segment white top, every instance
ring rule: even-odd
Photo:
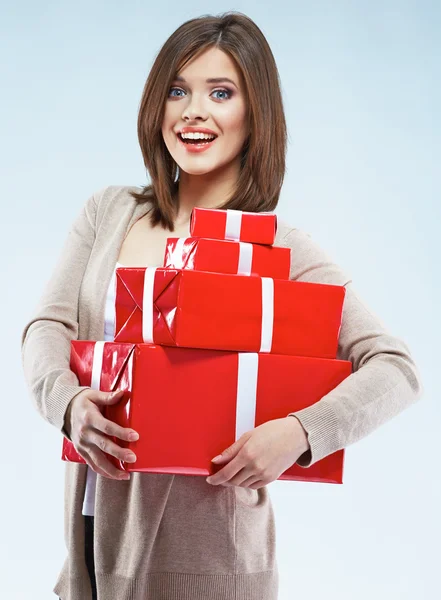
[[[104,341],[114,341],[115,319],[115,306],[116,284],[116,268],[125,266],[117,262],[111,278],[106,298],[105,307]],[[96,480],[97,475],[88,465],[87,470],[87,477],[83,504],[82,513],[83,515],[94,516]]]

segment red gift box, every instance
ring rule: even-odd
[[[120,268],[116,270],[116,313],[115,342],[150,343],[169,346],[249,352],[268,352],[309,357],[336,358],[345,290],[344,286],[235,275],[150,267],[146,268]]]
[[[88,386],[95,390],[108,391],[113,391],[117,389],[131,390],[131,382],[132,366],[128,367],[128,362],[133,360],[131,350],[134,345],[128,344],[120,345],[120,350],[116,351],[109,342],[99,341],[95,342],[91,341],[83,342],[76,341],[71,343],[70,368],[77,376],[81,386]],[[76,450],[72,443],[64,436],[62,450],[62,460],[70,462],[85,463],[85,461]],[[108,407],[104,406],[101,410],[104,417],[112,419],[112,415],[108,415],[107,411]],[[115,466],[119,466],[119,461],[110,455],[109,459]],[[115,442],[120,445],[121,440],[114,438]]]
[[[211,209],[195,207],[192,211],[190,223],[190,236],[197,237],[248,242],[256,244],[271,245],[274,243],[277,229],[277,218],[274,213],[264,212],[259,213],[234,210]]]
[[[84,463],[86,462],[76,450],[72,442],[71,442],[65,437],[63,437],[62,454],[61,459],[67,462]]]
[[[224,352],[220,351],[170,348],[146,344],[119,344],[112,342],[72,341],[71,368],[77,375],[81,385],[90,385],[92,373],[99,374],[101,365],[100,390],[105,391],[128,390],[119,404],[105,407],[105,417],[124,427],[134,428],[140,435],[138,442],[128,442],[114,438],[118,445],[133,450],[137,457],[136,463],[126,463],[108,455],[112,462],[125,471],[195,475],[207,475],[225,466],[216,467],[210,460],[231,445],[244,433],[270,420],[286,417],[290,413],[312,405],[333,389],[351,373],[352,364],[347,361],[264,354]],[[280,479],[334,483],[342,483],[344,450],[339,450],[306,469],[295,464],[281,474]],[[65,446],[72,445],[64,438]]]
[[[255,275],[277,279],[289,279],[290,269],[290,248],[260,245],[242,242],[189,237],[191,238],[168,238],[165,253],[164,268],[185,269],[230,274]]]

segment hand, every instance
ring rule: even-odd
[[[231,446],[222,453],[220,460],[213,459],[214,464],[221,464],[228,461],[227,465],[213,475],[209,476],[205,481],[214,485],[237,486],[254,489],[258,489],[274,481],[285,471],[294,464],[301,455],[309,449],[307,435],[300,422],[296,417],[290,416],[269,421],[245,433]]]
[[[73,443],[76,450],[81,455],[92,470],[110,479],[129,479],[131,475],[116,468],[104,457],[106,453],[126,462],[133,462],[137,460],[134,453],[127,449],[122,448],[106,436],[113,436],[128,441],[136,441],[139,437],[138,433],[131,429],[122,427],[105,418],[102,414],[100,408],[111,404],[115,404],[123,398],[123,390],[113,393],[103,392],[90,389],[85,389],[73,398],[68,407],[65,420],[65,429]]]

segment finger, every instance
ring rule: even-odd
[[[129,479],[130,477],[129,473],[116,468],[111,464],[109,460],[105,458],[105,454],[97,447],[93,446],[90,451],[90,455],[92,459],[98,468],[102,471],[102,475],[110,479],[115,479],[119,480],[124,479]]]
[[[251,482],[251,480],[256,481],[259,479],[258,475],[249,467],[244,467],[233,477],[222,485],[229,486],[227,485],[234,486],[241,486],[246,487],[244,484],[245,481]]]
[[[98,412],[91,425],[93,428],[111,437],[115,437],[129,442],[139,440],[139,434],[132,429],[122,427],[111,421],[107,419],[98,411]]]
[[[220,464],[224,462],[230,462],[234,457],[238,455],[240,451],[246,443],[250,438],[253,432],[252,430],[246,432],[237,440],[231,446],[226,449],[219,455],[212,459],[213,464]]]
[[[119,390],[115,392],[104,392],[96,390],[91,390],[87,398],[99,406],[105,406],[114,403],[116,403],[123,398],[124,390]]]
[[[101,468],[99,466],[93,459],[90,454],[87,461],[87,462],[90,468],[96,473],[108,478],[108,474]]]
[[[214,485],[222,484],[231,479],[241,470],[244,465],[240,463],[241,462],[236,459],[237,457],[216,473],[206,478],[207,483]]]
[[[130,449],[123,448],[117,444],[107,437],[102,435],[99,433],[92,430],[89,432],[88,439],[88,443],[94,444],[97,447],[104,453],[108,454],[113,456],[119,460],[132,463],[136,461],[136,456]]]
[[[269,485],[262,480],[259,480],[253,484],[248,485],[248,488],[250,489],[254,489],[256,490],[266,486],[267,485]]]
[[[127,479],[121,476],[126,474],[122,471],[118,471],[118,476],[114,477],[115,476],[110,476],[110,474],[102,468],[90,453],[84,450],[82,455],[84,459],[90,468],[96,473],[110,479],[118,479],[116,480]]]
[[[241,486],[239,487],[249,488],[253,485],[257,483],[262,483],[261,479],[260,478],[254,475],[250,477],[249,477],[237,485]]]

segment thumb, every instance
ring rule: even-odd
[[[249,438],[249,436],[245,436],[243,435],[235,442],[229,447],[219,455],[212,459],[212,462],[218,464],[232,460],[239,452],[242,447],[246,442]]]
[[[96,390],[94,393],[89,396],[90,400],[99,406],[105,406],[111,404],[115,404],[122,399],[125,390],[118,390],[114,392],[104,392]]]

